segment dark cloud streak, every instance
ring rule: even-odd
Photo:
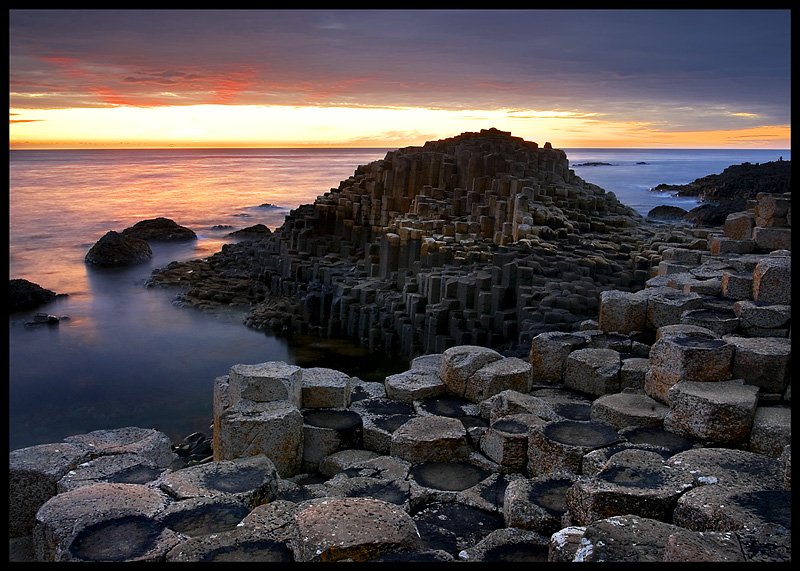
[[[132,104],[188,104],[202,102],[297,105],[410,106],[450,109],[544,109],[601,113],[610,119],[649,118],[679,125],[743,121],[708,110],[723,108],[759,115],[766,125],[790,123],[790,11],[742,10],[634,10],[423,10],[288,10],[266,11],[220,10],[10,11],[10,92],[54,92],[59,105],[86,104],[102,85],[108,95],[94,104],[107,105],[111,93]],[[12,95],[11,106],[32,107],[31,101]],[[37,96],[36,106],[48,100]],[[159,91],[174,92],[167,98]]]

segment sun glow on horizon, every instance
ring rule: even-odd
[[[790,125],[782,125],[717,131],[663,131],[648,123],[605,120],[596,114],[554,110],[450,110],[419,108],[262,106],[257,105],[192,105],[185,106],[42,109],[10,109],[9,149],[72,148],[317,147],[404,147],[491,127],[510,132],[515,136],[542,144],[549,141],[557,148],[603,147],[739,148],[790,148]]]

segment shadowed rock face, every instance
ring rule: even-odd
[[[114,231],[108,231],[89,251],[85,257],[86,263],[101,267],[114,267],[131,265],[149,260],[152,256],[152,252],[146,241],[133,237],[126,237]]]

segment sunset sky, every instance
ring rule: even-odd
[[[9,24],[10,148],[169,147],[286,147],[309,146],[401,147],[493,127],[541,144],[548,140],[557,148],[596,147],[706,148],[790,148],[790,10],[666,10],[386,10],[11,10]]]

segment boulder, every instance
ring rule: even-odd
[[[114,231],[109,231],[95,243],[85,256],[85,262],[100,267],[115,267],[126,266],[144,262],[152,258],[152,251],[146,241],[135,237],[127,237]]]
[[[39,285],[24,279],[9,279],[9,313],[30,310],[52,301],[61,296],[65,296],[68,294],[57,294],[50,290],[43,288]]]
[[[184,241],[197,239],[195,232],[190,229],[183,226],[179,225],[169,218],[159,217],[158,218],[145,220],[138,222],[132,226],[123,230],[121,234],[127,238],[136,238],[150,242],[163,242]]]

